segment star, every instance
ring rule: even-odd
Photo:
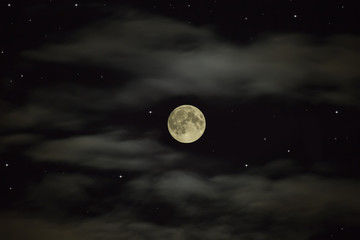
[[[152,111],[150,109],[149,114],[152,114]]]
[[[121,175],[119,175],[119,178],[123,178],[123,176]]]
[[[287,151],[289,154],[291,150],[289,149]]]
[[[295,14],[294,13],[294,18],[297,18],[299,16]]]
[[[10,7],[12,6],[9,2],[7,6]]]
[[[262,139],[265,141],[267,141],[267,138],[265,137]]]
[[[13,190],[13,188],[11,187],[9,187],[9,190]]]
[[[336,109],[335,114],[339,114],[339,110],[338,112]]]
[[[7,163],[4,165],[7,167],[10,165]]]
[[[76,2],[74,6],[77,7],[78,7],[78,4]]]
[[[245,164],[245,167],[248,167],[248,164]]]

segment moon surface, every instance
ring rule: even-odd
[[[206,123],[205,118],[202,112],[197,108],[191,105],[181,105],[173,110],[169,116],[168,121],[168,128],[169,132],[174,139],[182,143],[191,143],[196,141],[202,136],[205,131]]]

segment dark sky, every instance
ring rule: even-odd
[[[160,240],[343,240],[360,240],[360,126],[360,47],[359,8],[355,1],[248,0],[235,2],[195,0],[70,1],[66,0],[2,1],[0,8],[0,234],[2,240]],[[167,130],[167,119],[173,109],[182,104],[190,104],[199,108],[206,117],[206,132],[197,142],[183,145],[173,139]]]

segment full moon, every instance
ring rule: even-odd
[[[168,128],[169,132],[174,139],[182,143],[191,143],[197,141],[203,134],[205,130],[206,124],[205,118],[202,112],[197,108],[191,105],[181,105],[173,110],[169,116],[168,121]]]

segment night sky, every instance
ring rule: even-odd
[[[125,1],[11,0],[0,3],[0,235],[2,240],[274,240],[360,240],[360,216],[360,10],[356,1],[246,0],[231,1],[211,0],[131,0]],[[174,108],[184,104],[194,105],[202,111],[206,119],[206,131],[199,140],[190,144],[183,144],[173,139],[167,128],[168,116]]]

